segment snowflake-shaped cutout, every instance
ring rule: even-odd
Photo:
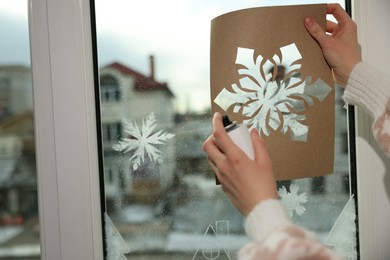
[[[122,119],[122,123],[124,130],[124,132],[128,134],[128,137],[123,138],[115,145],[113,147],[114,150],[124,153],[133,152],[133,154],[130,159],[133,163],[133,170],[137,170],[140,165],[145,161],[145,155],[147,155],[150,160],[157,163],[162,163],[163,159],[161,153],[154,145],[158,145],[165,144],[167,140],[168,140],[174,137],[174,134],[168,133],[163,130],[153,133],[156,126],[156,120],[153,112],[148,116],[142,120],[142,126],[141,131],[137,124],[126,119]]]
[[[305,192],[298,194],[299,186],[295,184],[291,184],[290,187],[290,192],[287,192],[287,190],[285,186],[281,187],[278,191],[278,194],[280,198],[281,203],[285,208],[287,211],[290,217],[292,217],[295,210],[296,214],[300,216],[303,215],[306,209],[305,208],[302,204],[306,203],[307,201],[307,196]]]
[[[311,84],[311,76],[303,79],[300,72],[302,57],[298,49],[294,43],[280,48],[280,56],[276,54],[270,59],[265,59],[260,55],[254,60],[255,49],[251,49],[238,47],[237,52],[236,63],[242,67],[237,71],[240,76],[239,82],[231,85],[231,92],[224,87],[213,101],[225,111],[233,106],[233,113],[239,113],[246,118],[243,123],[259,130],[259,134],[269,135],[271,129],[278,130],[284,134],[290,132],[290,140],[306,142],[309,128],[305,123],[306,117],[303,113],[306,107],[313,105],[315,101],[312,96],[322,102],[333,89],[320,79]]]

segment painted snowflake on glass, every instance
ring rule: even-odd
[[[128,134],[128,137],[123,138],[115,145],[113,147],[114,150],[124,153],[133,152],[133,154],[130,159],[133,163],[133,170],[137,170],[140,165],[145,161],[145,157],[147,156],[151,162],[162,163],[162,157],[161,152],[154,146],[164,144],[170,139],[174,137],[174,134],[169,133],[162,130],[153,133],[156,126],[156,121],[153,111],[150,115],[145,118],[142,122],[142,126],[141,131],[136,123],[125,119],[122,120],[122,124],[124,129],[124,132]]]
[[[301,216],[305,211],[305,206],[301,205],[307,202],[307,196],[305,192],[300,194],[298,194],[299,186],[295,184],[291,184],[290,187],[290,192],[287,192],[287,190],[285,186],[284,186],[278,190],[278,194],[280,198],[281,204],[284,206],[288,213],[291,218],[293,216],[293,212],[295,211],[297,215]]]
[[[356,233],[356,212],[355,201],[353,196],[351,196],[348,201],[340,215],[337,219],[334,225],[329,233],[327,238],[325,241],[325,245],[329,246],[333,250],[339,254],[347,259],[357,259],[357,252],[356,248],[357,244]]]
[[[211,260],[218,259],[231,259],[229,249],[229,245],[226,244],[227,238],[229,238],[229,221],[215,221],[215,228],[212,224],[208,226],[205,232],[202,240],[199,247],[193,256],[192,260],[203,259],[207,259]]]
[[[109,216],[105,213],[104,212],[105,228],[106,235],[107,251],[107,259],[110,260],[127,260],[127,257],[125,257],[125,254],[129,253],[130,251],[126,243],[123,239],[120,233],[118,232]]]
[[[270,135],[270,129],[276,130],[280,130],[283,134],[290,133],[290,140],[306,142],[309,128],[304,123],[306,117],[303,113],[306,107],[313,105],[316,99],[322,102],[331,91],[333,89],[320,79],[313,83],[311,77],[302,78],[300,73],[302,57],[298,49],[294,43],[280,48],[280,56],[276,54],[270,59],[264,59],[260,54],[255,60],[254,55],[255,50],[251,49],[238,47],[237,51],[236,62],[241,68],[237,70],[240,77],[239,82],[231,85],[231,92],[224,87],[213,101],[225,111],[233,106],[233,113],[240,113],[246,118],[243,123],[259,130],[259,134]]]

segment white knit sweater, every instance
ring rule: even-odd
[[[390,78],[365,62],[361,62],[355,66],[350,76],[347,87],[344,93],[344,100],[350,104],[359,106],[371,114],[375,121],[372,127],[375,138],[378,144],[385,153],[390,157]]]
[[[239,253],[239,259],[244,260],[251,259],[278,259],[282,260],[301,259],[341,259],[341,257],[320,243],[312,232],[293,224],[278,200],[267,200],[258,204],[247,217],[245,228],[247,235],[252,241],[241,249]],[[359,106],[372,115],[375,120],[373,126],[373,131],[376,139],[381,148],[389,155],[390,145],[390,78],[364,62],[361,62],[355,66],[350,76],[344,95],[344,100],[350,104]]]

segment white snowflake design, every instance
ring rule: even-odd
[[[276,130],[280,130],[283,134],[290,133],[290,140],[306,142],[309,128],[304,123],[306,116],[302,113],[305,109],[305,105],[312,106],[315,101],[312,96],[322,102],[331,91],[333,89],[320,79],[311,84],[312,80],[310,76],[303,80],[300,73],[302,57],[298,49],[294,43],[280,48],[281,57],[276,54],[270,59],[265,59],[260,55],[254,60],[255,49],[251,49],[238,47],[236,59],[235,63],[244,67],[237,70],[240,77],[238,85],[235,83],[231,85],[232,92],[224,88],[220,92],[213,101],[226,112],[233,105],[233,113],[240,113],[246,118],[243,123],[259,130],[259,134],[270,135],[270,129]],[[289,57],[289,60],[283,60],[283,57]]]
[[[169,133],[162,130],[152,133],[156,126],[156,120],[153,112],[148,116],[142,120],[142,129],[141,132],[137,124],[126,119],[122,119],[122,123],[124,130],[124,132],[128,134],[128,137],[123,138],[115,145],[113,147],[114,150],[119,152],[126,153],[133,151],[134,152],[130,159],[133,163],[133,170],[137,170],[140,165],[145,161],[145,153],[151,161],[158,163],[162,163],[162,157],[161,152],[153,145],[158,145],[165,144],[167,140],[168,140],[174,137],[174,134]]]
[[[115,226],[110,218],[107,213],[104,213],[105,225],[106,238],[107,248],[107,259],[110,260],[127,260],[126,254],[130,252],[130,250],[121,235],[115,227]]]
[[[306,209],[305,208],[305,207],[301,205],[307,202],[307,196],[305,192],[302,193],[298,195],[299,186],[295,184],[291,184],[290,187],[290,192],[287,192],[287,190],[285,186],[284,186],[278,190],[278,194],[280,198],[281,204],[284,206],[288,213],[290,217],[292,217],[295,210],[296,214],[300,216],[303,215]]]

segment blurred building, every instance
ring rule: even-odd
[[[174,142],[169,142],[161,148],[164,163],[158,164],[147,162],[134,171],[130,159],[131,153],[121,155],[121,153],[113,150],[113,146],[123,137],[134,138],[125,134],[121,120],[126,119],[137,124],[142,132],[142,121],[153,112],[157,122],[155,132],[163,130],[174,134],[174,110],[172,101],[174,96],[167,84],[156,81],[155,76],[154,57],[150,56],[150,75],[146,76],[120,63],[115,62],[100,69],[101,120],[103,141],[104,159],[105,192],[108,208],[115,210],[122,208],[123,202],[130,201],[145,203],[152,203],[169,184],[173,176],[175,167]]]
[[[0,120],[8,116],[17,114],[22,113],[28,110],[32,110],[33,106],[32,84],[31,69],[28,67],[20,65],[5,65],[0,67]]]
[[[28,219],[37,215],[37,189],[35,157],[34,132],[32,90],[32,81],[30,68],[24,66],[12,65],[7,66],[0,66],[0,216],[0,225],[17,224],[22,224],[24,220]]]

